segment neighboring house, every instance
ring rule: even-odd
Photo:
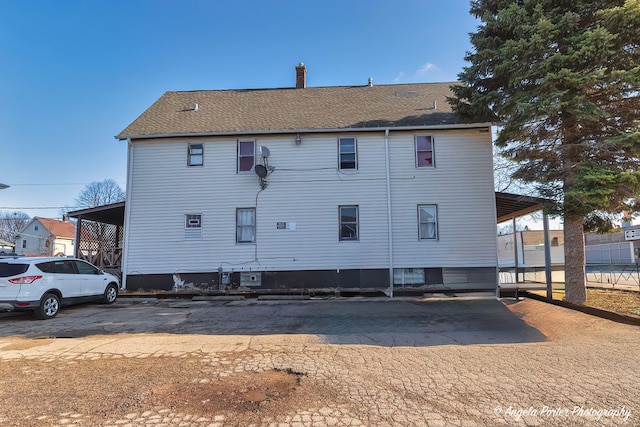
[[[7,253],[12,253],[14,249],[14,245],[11,243],[4,240],[0,239],[0,255]]]
[[[16,238],[15,247],[15,251],[18,255],[37,256],[70,256],[74,255],[75,226],[72,222],[54,219],[35,217],[29,221]]]
[[[129,143],[123,275],[127,288],[166,289],[188,287],[227,289],[242,286],[266,289],[301,288],[387,288],[393,279],[394,285],[458,289],[496,289],[497,283],[496,206],[493,179],[491,124],[487,123],[465,123],[453,114],[447,101],[452,83],[439,83],[326,87],[306,87],[306,69],[302,64],[296,68],[296,88],[167,92],[116,137]]]

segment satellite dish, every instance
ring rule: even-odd
[[[265,146],[260,146],[259,149],[261,154],[263,158],[268,158],[270,154],[270,150]]]
[[[268,172],[267,168],[263,165],[257,164],[254,169],[255,173],[261,178],[265,178],[267,176]]]

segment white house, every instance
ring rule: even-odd
[[[127,288],[167,289],[189,287],[220,289],[256,286],[264,289],[333,288],[385,289],[393,285],[457,289],[495,289],[497,285],[496,206],[494,191],[490,123],[465,123],[453,114],[447,101],[452,83],[306,87],[306,69],[303,64],[296,67],[296,88],[167,92],[116,137],[129,144],[123,275]]]
[[[15,246],[15,251],[18,255],[37,256],[70,256],[74,254],[75,225],[72,222],[38,217],[33,217],[25,226],[16,237]]]

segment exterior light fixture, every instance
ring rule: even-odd
[[[295,143],[296,145],[300,145],[302,141],[301,139],[301,135],[298,133],[295,138]]]

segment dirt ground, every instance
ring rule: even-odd
[[[204,417],[222,412],[237,425],[259,425],[266,419],[273,419],[294,409],[338,404],[339,391],[315,380],[312,376],[290,370],[243,371],[227,374],[196,356],[176,357],[116,358],[85,360],[69,360],[43,361],[35,359],[0,360],[0,418],[6,426],[49,425],[34,423],[40,414],[43,421],[47,414],[69,414],[68,424],[74,424],[74,414],[82,414],[81,425],[103,425],[104,419],[124,419],[127,414],[167,410]],[[573,311],[530,300],[524,300],[518,303],[510,303],[509,309],[545,335],[552,341],[581,340],[587,332],[591,340],[606,336],[607,332],[599,319],[593,317],[593,324],[585,324],[584,315],[577,321]],[[39,345],[39,340],[11,338],[9,345],[5,345],[0,351],[25,349]],[[232,352],[222,355],[224,365],[232,365],[238,354]],[[34,414],[29,422],[23,421],[22,414]]]
[[[241,372],[221,378],[197,357],[181,358],[178,363],[165,357],[140,359],[112,359],[71,361],[63,364],[28,360],[4,361],[0,363],[0,400],[5,419],[16,420],[3,425],[22,426],[21,415],[25,413],[46,414],[85,414],[98,425],[106,418],[123,418],[134,410],[139,412],[167,409],[203,417],[222,412],[243,426],[258,422],[263,418],[280,414],[292,407],[305,407],[318,400],[331,399],[331,390],[317,387],[312,380],[302,374],[291,371],[270,370],[262,372]],[[83,425],[88,419],[83,416]]]

